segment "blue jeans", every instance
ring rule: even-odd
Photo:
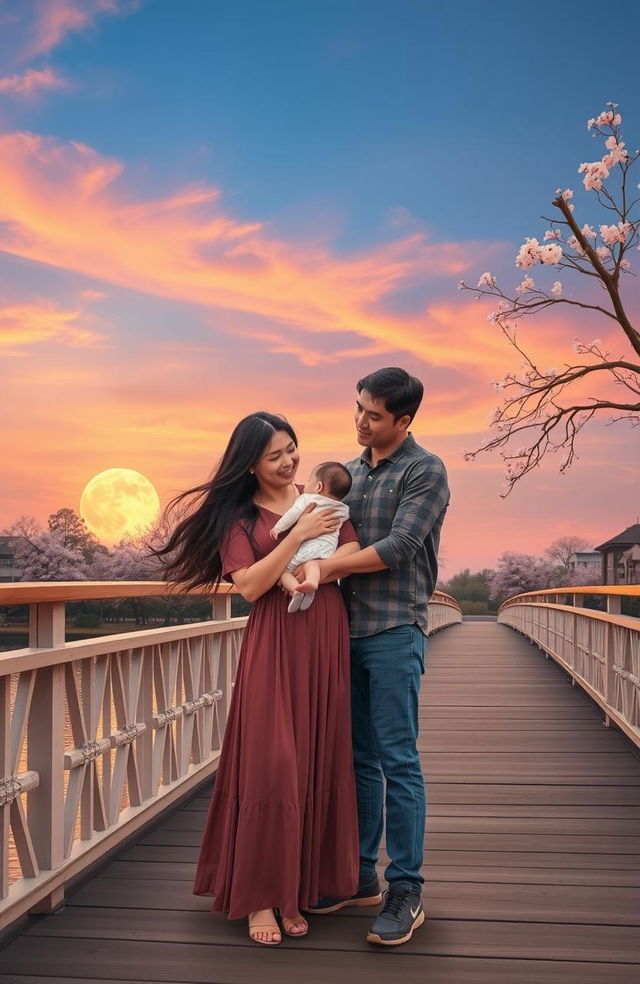
[[[383,807],[386,807],[386,848],[391,861],[385,872],[386,881],[409,883],[418,890],[424,882],[420,869],[422,865],[426,808],[425,786],[416,744],[418,733],[418,699],[426,649],[426,638],[416,625],[402,625],[371,636],[351,639],[352,727],[360,838],[360,873],[362,881],[374,876],[383,828]]]

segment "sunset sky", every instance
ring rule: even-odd
[[[109,468],[135,469],[152,481],[162,501],[209,475],[236,420],[257,408],[286,414],[300,435],[303,479],[314,462],[356,455],[352,418],[356,379],[382,365],[402,365],[425,382],[426,398],[412,433],[447,463],[453,499],[443,534],[445,579],[464,567],[490,567],[505,549],[538,553],[560,534],[579,534],[597,544],[638,520],[638,430],[602,423],[584,432],[574,467],[562,477],[554,459],[501,500],[503,465],[497,456],[466,463],[462,452],[481,443],[498,400],[490,381],[518,368],[518,359],[486,317],[491,305],[455,288],[490,269],[510,289],[523,278],[513,259],[525,236],[542,237],[556,187],[573,188],[579,224],[608,222],[582,187],[578,164],[601,156],[584,125],[612,99],[619,103],[628,149],[640,146],[640,92],[635,51],[640,9],[629,3],[614,24],[597,2],[462,2],[447,6],[427,0],[0,0],[0,401],[3,424],[0,529],[26,513],[44,522],[60,506],[78,507],[83,488],[94,475]],[[574,338],[608,340],[617,356],[629,351],[597,318],[560,307],[527,322],[521,338],[545,367],[572,360]],[[639,283],[629,276],[625,294],[631,315],[640,315]],[[551,267],[539,277],[550,284],[558,277]]]

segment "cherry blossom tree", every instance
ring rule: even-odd
[[[592,544],[586,539],[579,536],[567,535],[558,538],[551,543],[545,550],[545,554],[552,563],[556,564],[562,569],[569,573],[570,567],[570,562],[576,552],[582,552],[592,550]]]
[[[496,569],[492,573],[490,579],[490,597],[500,602],[507,598],[521,593],[540,590],[553,586],[554,574],[552,566],[546,562],[532,555],[508,551],[502,554],[498,560]]]
[[[88,579],[86,559],[80,549],[65,545],[63,537],[57,533],[45,530],[32,518],[23,516],[4,532],[13,538],[14,554],[23,581],[83,581]]]
[[[559,218],[542,218],[550,224],[542,240],[527,238],[516,256],[515,265],[523,271],[523,278],[513,291],[503,290],[491,272],[482,274],[475,289],[461,280],[458,288],[499,300],[487,319],[497,326],[521,359],[521,371],[509,372],[493,386],[505,397],[491,418],[494,435],[464,457],[470,461],[482,452],[499,451],[507,467],[503,497],[550,452],[559,452],[561,473],[571,465],[576,457],[575,440],[586,424],[597,417],[612,422],[625,420],[636,427],[640,422],[640,333],[632,323],[621,293],[634,276],[628,256],[640,246],[639,198],[631,173],[640,158],[640,149],[630,154],[621,137],[622,118],[615,103],[607,103],[607,109],[586,123],[594,138],[604,141],[604,155],[598,160],[580,164],[585,191],[591,193],[604,221],[591,225],[576,216],[572,189],[557,189],[552,205],[558,210]],[[543,368],[527,349],[518,332],[518,321],[560,305],[594,314],[605,324],[613,324],[621,343],[633,354],[611,354],[600,340],[574,340],[574,358],[560,367]],[[532,273],[537,266],[556,268],[552,285],[537,284]],[[579,297],[564,281],[564,275],[582,277],[583,292]],[[586,384],[600,395],[583,395]]]

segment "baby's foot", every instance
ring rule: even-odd
[[[295,592],[292,595],[287,609],[288,613],[293,613],[298,612],[301,608],[303,602],[307,596],[301,593]]]
[[[319,582],[310,578],[306,578],[305,580],[298,584],[296,589],[296,593],[308,594],[306,593],[314,593],[318,590]]]

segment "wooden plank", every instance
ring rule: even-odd
[[[429,811],[427,829],[432,833],[440,832],[517,833],[544,833],[568,835],[587,834],[610,836],[629,836],[640,837],[640,819],[624,819],[581,817],[563,819],[552,814],[547,817],[528,817],[524,815],[513,817],[480,816],[476,814],[470,817],[461,816],[456,812],[442,816]],[[195,831],[201,837],[205,822],[206,814],[185,811],[175,814],[162,824],[159,830],[176,832]]]
[[[470,865],[463,862],[459,864],[438,864],[438,852],[433,852],[428,856],[432,859],[423,871],[428,882],[441,881],[464,881],[543,884],[550,885],[601,885],[637,887],[640,883],[640,862],[635,870],[626,865],[622,868],[584,868],[552,866],[525,867],[511,866]],[[195,876],[196,866],[195,862],[190,863],[137,861],[118,860],[102,871],[102,878],[123,879],[139,878],[187,882],[191,886]],[[385,863],[378,866],[379,878],[383,879]],[[455,856],[465,859],[466,855]]]
[[[506,732],[498,735],[472,731],[460,732],[455,736],[451,734],[421,733],[417,745],[419,751],[429,753],[457,753],[461,752],[477,754],[489,752],[496,754],[520,752],[553,755],[570,752],[596,752],[606,754],[626,752],[625,741],[618,733],[603,730],[603,733],[572,733],[550,734],[539,732],[535,734]]]
[[[433,919],[480,919],[509,921],[517,917],[518,922],[590,923],[640,926],[640,887],[599,887],[589,890],[584,886],[457,882],[428,881],[425,886],[423,893],[425,909]],[[96,878],[77,892],[69,901],[69,908],[82,907],[208,912],[211,906],[210,899],[193,895],[191,882],[139,878],[113,879]],[[355,908],[351,912],[362,912]]]
[[[512,958],[599,961],[603,963],[640,963],[640,936],[636,927],[595,925],[556,924],[545,922],[450,920],[433,918],[403,948],[403,953],[468,956],[495,956],[496,952]],[[236,945],[247,941],[245,920],[230,921],[203,911],[92,908],[88,907],[69,908],[57,915],[56,920],[43,920],[25,933],[23,940],[31,942],[36,937],[52,936],[68,940],[132,940],[165,943]],[[318,949],[362,950],[371,915],[313,917],[309,936],[295,941],[297,949]],[[75,951],[75,944],[67,944],[71,953]]]
[[[428,816],[433,817],[520,817],[524,818],[543,817],[599,819],[605,820],[612,819],[618,820],[623,819],[635,820],[640,823],[640,805],[574,805],[556,804],[550,805],[533,803],[526,806],[512,804],[498,805],[489,803],[481,804],[428,804]]]
[[[184,984],[301,984],[323,984],[327,981],[354,984],[389,984],[390,974],[387,952],[371,947],[355,952],[314,950],[313,955],[297,950],[299,941],[287,941],[270,951],[267,960],[262,946],[226,945],[213,951],[211,946],[118,941],[76,940],[71,954],[66,940],[23,939],[13,944],[1,979],[3,984],[59,984],[61,977],[71,980],[82,980],[83,984]],[[630,984],[636,968],[623,964],[605,965],[601,962],[504,959],[424,956],[419,960],[404,951],[392,953],[394,977],[408,984],[558,984]],[[43,967],[47,968],[52,977],[41,977]],[[102,967],[102,977],[95,978],[96,967]]]
[[[640,787],[622,783],[618,780],[609,784],[586,781],[582,783],[560,785],[547,783],[506,783],[494,780],[486,782],[463,783],[452,778],[449,782],[429,781],[428,786],[428,804],[502,804],[527,805],[531,803],[567,805],[573,804],[628,805],[640,805]]]
[[[537,833],[564,836],[592,835],[610,837],[638,838],[637,844],[640,848],[640,821],[631,819],[574,818],[564,819],[557,817],[489,817],[431,816],[426,823],[429,834],[442,833],[502,833],[533,834]]]

